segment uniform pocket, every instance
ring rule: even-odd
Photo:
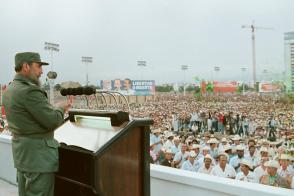
[[[53,139],[47,139],[49,140],[45,140],[48,147],[54,148],[58,148],[60,145],[57,140]]]

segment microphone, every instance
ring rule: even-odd
[[[92,87],[84,87],[83,90],[82,89],[84,95],[91,95],[96,94],[96,89]]]
[[[84,86],[86,87],[68,88],[64,88],[60,90],[60,94],[63,96],[67,96],[74,95],[72,96],[80,95],[84,95],[88,96],[91,95],[95,95],[96,101],[97,106],[98,106],[97,97],[96,98],[96,93],[100,94],[103,98],[107,107],[107,102],[105,96],[104,98],[104,94],[107,94],[111,96],[114,100],[116,105],[118,105],[117,99],[116,98],[114,94],[119,94],[117,95],[122,96],[127,104],[129,110],[130,110],[127,98],[120,92],[118,91],[99,90],[96,90],[94,87]],[[87,100],[87,97],[86,98]]]
[[[68,89],[63,88],[60,90],[60,94],[63,96],[67,96]]]
[[[67,88],[61,89],[60,93],[62,96],[75,95],[73,96],[80,95],[91,95],[96,94],[96,89],[92,87],[79,87],[75,88]]]

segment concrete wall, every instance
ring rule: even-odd
[[[279,188],[244,182],[224,178],[214,177],[209,175],[191,172],[157,165],[151,165],[151,196],[184,196],[188,195],[211,196],[237,195],[244,196],[287,196],[294,195],[294,190]],[[13,184],[16,184],[16,171],[13,165],[13,161],[11,147],[11,138],[12,137],[0,134],[0,178]]]
[[[294,195],[294,190],[280,188],[251,183],[239,181],[231,179],[223,178],[216,177],[204,174],[191,172],[157,165],[151,165],[151,196],[182,196],[189,195],[212,196],[234,195],[247,196],[287,196]]]
[[[13,165],[13,160],[11,144],[11,136],[3,135],[0,134],[0,178],[1,178],[13,184],[16,184],[16,170]]]

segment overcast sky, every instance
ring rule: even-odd
[[[14,78],[14,56],[16,52],[33,51],[39,52],[44,61],[50,61],[49,52],[44,50],[44,42],[54,42],[60,44],[60,52],[54,54],[54,70],[58,72],[57,82],[72,80],[85,84],[86,76],[85,66],[81,61],[81,56],[93,56],[93,63],[89,65],[89,73],[90,83],[97,84],[99,80],[120,78],[141,79],[154,79],[158,83],[183,81],[185,76],[187,81],[192,81],[193,76],[209,79],[233,80],[252,79],[251,33],[249,29],[242,29],[240,25],[250,25],[254,19],[256,26],[275,28],[272,30],[259,30],[256,34],[257,72],[258,76],[265,68],[274,74],[284,70],[284,57],[283,36],[284,32],[294,31],[294,0],[288,0],[0,0],[0,83],[7,83]],[[142,70],[137,65],[137,60],[146,60],[147,66]],[[188,65],[189,69],[185,75],[181,69],[181,65]],[[219,73],[214,73],[214,65],[222,68]],[[240,67],[247,67],[247,73],[242,75]],[[44,76],[49,71],[49,67],[44,67]]]

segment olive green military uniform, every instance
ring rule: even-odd
[[[20,74],[16,74],[14,80],[8,85],[7,90],[3,96],[3,102],[6,112],[9,128],[13,135],[12,144],[12,149],[15,168],[17,168],[17,177],[20,196],[54,196],[54,174],[58,169],[58,148],[59,144],[54,138],[54,130],[63,123],[64,110],[60,108],[55,108],[48,103],[46,92],[25,77]],[[37,62],[41,62],[39,56],[39,61],[32,59]],[[33,55],[38,53],[32,53]]]

